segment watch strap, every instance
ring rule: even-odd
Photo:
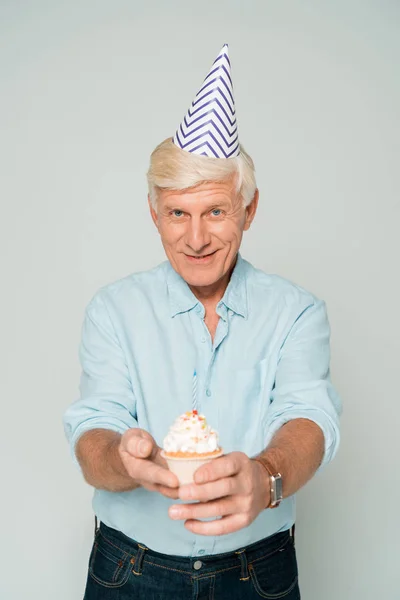
[[[277,477],[281,478],[281,473],[272,473],[270,467],[267,462],[265,458],[258,456],[253,459],[263,466],[269,476],[270,492],[270,502],[266,508],[277,508],[280,504],[282,498],[276,499],[276,491],[275,480]]]

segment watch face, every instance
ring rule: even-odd
[[[276,489],[276,498],[277,500],[281,500],[283,497],[283,492],[282,479],[279,477],[277,477],[275,481]]]

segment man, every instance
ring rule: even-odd
[[[82,334],[81,355],[82,371],[81,398],[65,412],[65,430],[86,481],[95,488],[93,507],[99,523],[90,559],[85,599],[179,599],[300,598],[294,540],[294,495],[318,470],[332,459],[338,447],[340,403],[329,378],[329,328],[324,303],[291,282],[256,270],[238,254],[243,232],[249,229],[256,213],[258,198],[253,163],[238,141],[229,58],[224,45],[174,138],[165,140],[153,152],[148,174],[150,211],[169,260],[149,272],[134,274],[99,291],[87,308]],[[197,373],[197,403],[218,433],[225,454],[196,470],[194,484],[181,485],[159,453],[171,421],[191,407],[193,370]]]

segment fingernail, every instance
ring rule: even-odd
[[[148,442],[145,440],[141,440],[139,444],[139,451],[142,455],[143,454],[147,453],[148,449]]]
[[[170,506],[169,513],[170,517],[174,519],[174,518],[178,518],[180,513],[180,509],[176,506],[172,506],[171,508]]]
[[[200,473],[195,476],[196,483],[203,483],[205,480],[204,474]]]

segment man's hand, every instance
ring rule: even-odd
[[[177,499],[179,482],[176,476],[168,469],[166,461],[160,455],[161,450],[157,445],[154,439],[147,431],[137,428],[133,428],[125,432],[122,436],[119,444],[118,451],[127,474],[141,486],[150,491],[156,491],[169,498]]]
[[[195,504],[176,504],[170,507],[169,516],[173,519],[185,519],[185,527],[195,534],[216,536],[231,533],[248,526],[269,503],[269,485],[266,470],[256,461],[252,460],[245,454],[241,452],[234,452],[213,460],[197,470],[194,476],[195,483],[179,487],[179,499],[186,501],[200,501]],[[202,522],[197,519],[212,518],[216,520]]]

